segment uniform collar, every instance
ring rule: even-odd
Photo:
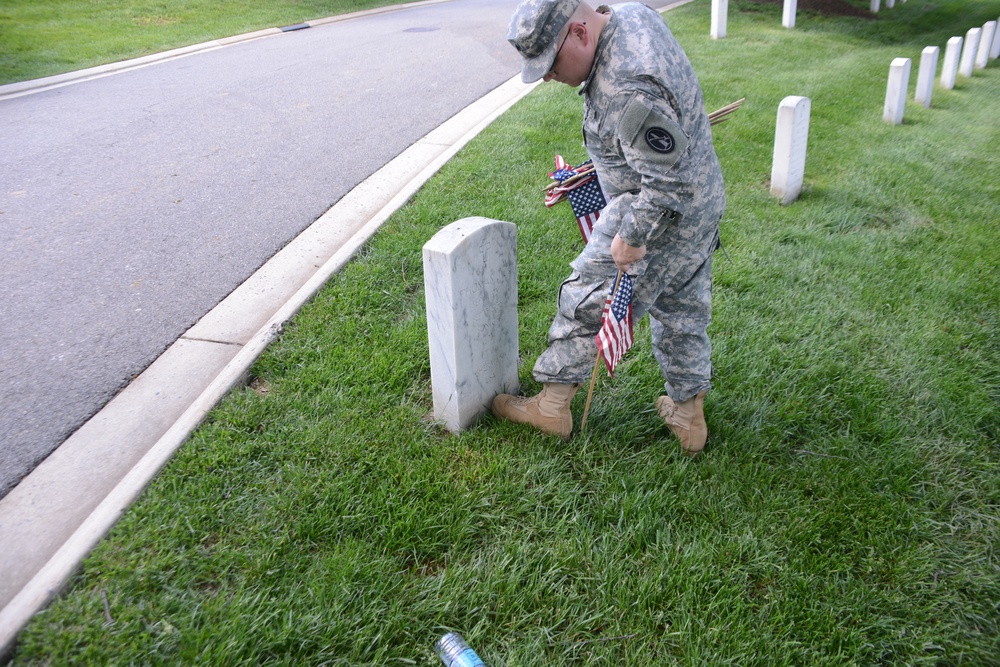
[[[579,95],[585,95],[602,64],[610,40],[617,27],[617,17],[612,8],[606,5],[602,5],[596,9],[600,13],[610,14],[610,19],[601,32],[598,41],[595,51],[594,63],[588,76],[581,86],[578,92]]]

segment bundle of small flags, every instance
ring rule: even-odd
[[[589,241],[591,230],[606,202],[604,195],[601,189],[593,163],[590,159],[576,167],[570,165],[559,155],[555,155],[556,171],[548,173],[552,181],[545,187],[545,207],[551,207],[560,202],[568,199],[576,217],[585,241]],[[746,98],[742,98],[707,115],[713,127],[725,121],[740,108]]]
[[[589,242],[594,225],[599,218],[600,212],[607,204],[591,159],[576,167],[570,165],[558,154],[555,158],[556,170],[548,175],[555,181],[546,191],[545,206],[549,208],[564,200],[569,200],[585,243]]]

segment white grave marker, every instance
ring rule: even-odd
[[[894,8],[895,2],[895,0],[886,0],[886,8],[889,9]]]
[[[884,120],[894,125],[902,124],[905,107],[905,103],[911,68],[911,60],[907,58],[895,58],[891,63],[889,75],[883,115]]]
[[[783,16],[782,23],[785,28],[794,28],[796,19],[797,5],[797,0],[784,0],[783,9]]]
[[[789,204],[800,195],[803,183],[811,106],[810,98],[799,96],[787,96],[778,107],[771,179],[771,194],[779,198],[782,204]]]
[[[975,57],[983,28],[972,28],[967,32],[959,66],[959,73],[966,77],[971,77],[973,73],[974,63]]]
[[[989,54],[990,59],[997,59],[1000,55],[1000,18],[998,18],[998,25],[994,32],[994,36]]]
[[[873,13],[878,13],[880,6],[880,0],[871,0],[870,5],[870,11]]]
[[[518,393],[518,340],[516,226],[511,223],[476,217],[462,219],[440,230],[423,246],[424,279],[434,413],[436,419],[443,420],[450,431],[458,432],[469,426],[488,409],[497,393]]]
[[[959,63],[959,59],[963,44],[963,38],[959,36],[955,36],[948,40],[942,68],[941,79],[941,86],[946,89],[954,89]]]
[[[922,51],[915,95],[915,100],[920,103],[929,108],[931,105],[931,101],[934,81],[940,49],[935,46],[928,46]]]
[[[989,21],[983,25],[981,39],[977,51],[975,62],[975,68],[980,69],[984,69],[987,65],[991,48],[994,40],[997,27],[997,21]]]
[[[728,0],[712,0],[710,36],[714,39],[721,39],[726,37],[727,33],[728,5]]]

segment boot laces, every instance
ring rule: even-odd
[[[681,405],[671,400],[667,401],[663,401],[664,406],[663,419],[669,425],[677,429],[686,430],[690,430],[692,426],[690,416],[685,414],[681,410]]]

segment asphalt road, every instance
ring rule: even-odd
[[[453,114],[518,73],[518,56],[503,38],[516,0],[455,0],[324,25],[207,51],[0,102],[0,399],[0,498],[151,363],[184,332],[352,188]]]

